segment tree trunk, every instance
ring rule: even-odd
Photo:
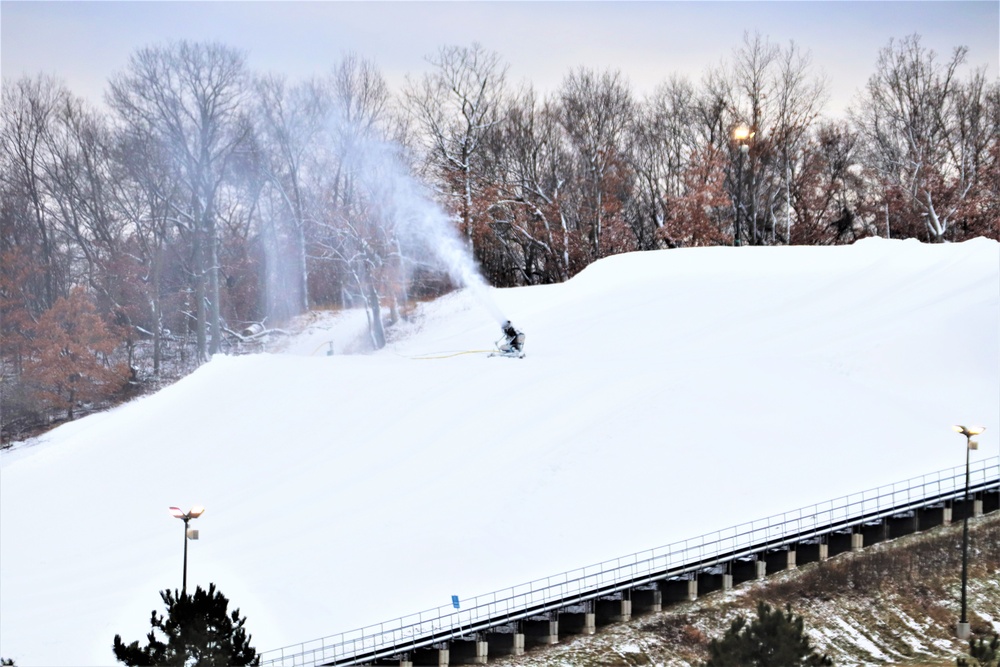
[[[218,250],[218,242],[214,220],[208,220],[207,225],[209,251],[208,255],[209,263],[208,269],[210,318],[209,322],[211,333],[210,354],[217,354],[221,348],[221,327],[219,273]]]
[[[199,223],[193,232],[194,251],[193,268],[195,284],[196,338],[196,362],[201,363],[207,360],[207,335],[206,331],[207,325],[206,300],[206,268],[204,231]]]
[[[367,289],[367,295],[366,299],[371,313],[370,330],[372,342],[375,349],[380,349],[384,348],[386,341],[381,315],[379,297],[370,278],[369,279]]]

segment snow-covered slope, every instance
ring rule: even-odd
[[[954,422],[986,425],[977,458],[997,455],[1000,408],[1000,244],[985,239],[943,246],[873,239],[844,248],[707,248],[622,255],[598,262],[564,285],[491,291],[497,304],[527,335],[526,360],[451,353],[490,348],[500,328],[468,290],[426,304],[379,354],[326,356],[316,334],[290,343],[282,353],[217,359],[154,396],[66,425],[0,456],[0,654],[22,666],[111,664],[111,638],[142,639],[162,589],[181,586],[182,524],[167,513],[168,506],[206,505],[199,541],[189,543],[188,586],[215,584],[246,614],[254,645],[261,651],[346,630],[581,566],[964,462],[963,439],[949,430]]]

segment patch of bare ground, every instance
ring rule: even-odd
[[[695,666],[706,660],[709,639],[722,636],[736,615],[752,616],[758,599],[783,608],[787,604],[802,617],[814,647],[830,656],[837,665],[895,665],[911,667],[941,667],[953,664],[968,646],[954,636],[960,606],[962,526],[960,522],[874,545],[859,552],[842,553],[822,563],[812,563],[688,602],[672,604],[660,611],[598,629],[595,635],[564,638],[558,645],[530,651],[521,657],[490,658],[490,664],[514,666]],[[1000,511],[970,521],[970,546],[968,600],[969,618],[974,636],[1000,632]]]

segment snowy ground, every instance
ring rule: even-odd
[[[111,664],[114,633],[130,641],[146,635],[150,610],[162,607],[157,591],[181,586],[182,524],[167,513],[168,506],[206,505],[199,541],[189,543],[188,587],[214,582],[246,615],[256,649],[266,650],[381,621],[552,574],[964,462],[963,439],[949,429],[954,422],[985,425],[977,458],[996,456],[1000,419],[1000,243],[983,239],[948,246],[871,239],[846,247],[688,249],[617,256],[597,263],[564,285],[491,291],[499,307],[527,334],[526,360],[451,353],[490,348],[500,330],[487,309],[467,290],[425,305],[381,353],[344,355],[364,326],[363,315],[317,320],[279,353],[218,358],[171,387],[116,409],[68,424],[0,456],[0,654],[22,666]]]

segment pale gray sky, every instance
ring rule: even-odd
[[[0,5],[0,68],[5,79],[45,72],[62,78],[75,93],[99,103],[108,78],[123,69],[135,48],[182,39],[218,41],[247,52],[252,69],[284,73],[294,80],[326,73],[347,51],[374,61],[396,89],[406,73],[417,75],[429,69],[425,57],[445,45],[468,45],[475,41],[503,56],[513,81],[528,81],[544,93],[555,89],[569,70],[579,66],[621,69],[640,95],[675,73],[695,78],[730,56],[748,30],[784,46],[791,40],[811,53],[816,71],[827,74],[831,101],[827,111],[838,115],[873,72],[876,54],[891,39],[916,33],[945,59],[957,45],[968,46],[970,65],[985,67],[993,80],[1000,70],[1000,3],[995,0],[888,1],[836,0],[581,2],[502,1],[386,2],[241,0],[191,1],[87,1],[1,0]]]

